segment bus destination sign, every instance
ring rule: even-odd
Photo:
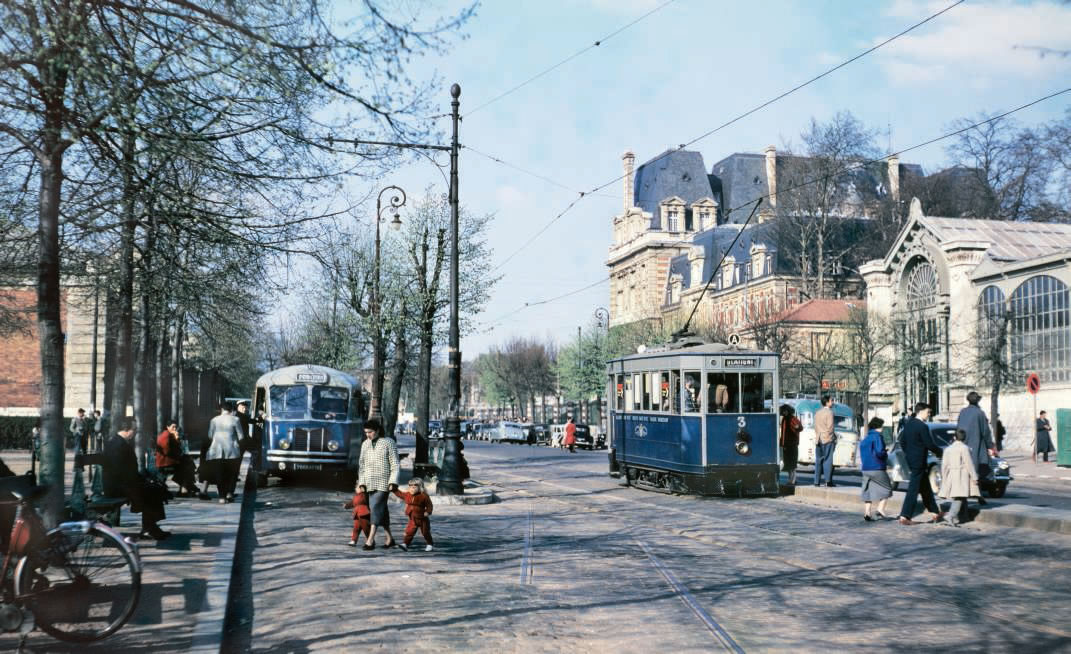
[[[300,373],[297,373],[295,377],[296,381],[300,383],[325,384],[328,380],[328,376],[326,373],[318,372],[304,372]]]
[[[724,361],[724,367],[729,368],[756,367],[759,365],[759,358],[726,358]]]

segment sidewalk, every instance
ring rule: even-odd
[[[143,567],[141,594],[137,610],[128,623],[110,638],[86,645],[64,643],[36,630],[26,639],[26,652],[189,652],[219,652],[236,538],[242,505],[241,500],[228,504],[218,504],[213,493],[211,501],[175,497],[166,507],[167,519],[160,525],[173,534],[165,541],[139,540],[138,545]],[[0,457],[18,475],[30,469],[29,453],[2,451]],[[119,532],[135,539],[140,529],[140,515],[131,513],[128,507],[123,507]],[[18,635],[0,633],[0,651],[16,651]],[[67,495],[71,486],[73,454],[67,452]]]
[[[969,502],[969,511],[974,522],[1005,527],[1017,527],[1071,535],[1071,510],[1026,505],[1003,499],[987,499],[988,505],[980,507],[974,502]],[[804,472],[800,483],[795,486],[781,485],[782,497],[790,501],[797,501],[834,507],[849,508],[861,512],[860,482],[851,481],[845,484],[842,476],[838,479],[836,487],[816,487],[812,485],[810,475]],[[1002,456],[1010,463],[1014,485],[1016,479],[1047,479],[1069,484],[1071,490],[1071,468],[1062,468],[1053,463],[1033,463],[1029,454],[1012,453]],[[905,492],[896,490],[888,502],[887,515],[898,515],[901,510]],[[946,509],[948,501],[943,499],[941,507]],[[918,511],[924,510],[920,499]]]

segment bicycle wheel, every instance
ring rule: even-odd
[[[133,550],[112,534],[91,526],[86,533],[71,533],[57,529],[49,532],[48,536],[52,551],[46,556],[28,556],[21,559],[15,571],[15,591],[33,612],[37,626],[57,639],[75,642],[86,642],[102,639],[114,633],[131,617],[139,601],[141,581]]]

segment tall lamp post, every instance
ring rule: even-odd
[[[598,330],[606,328],[608,338],[609,320],[609,311],[603,307],[597,307],[594,312],[594,316],[596,321],[596,340],[598,337]],[[603,401],[601,391],[603,387],[600,382],[597,393],[597,404],[599,429],[605,431],[603,423],[605,414],[602,403]],[[600,352],[597,346],[596,353]]]
[[[449,199],[451,210],[451,223],[450,228],[451,250],[450,267],[451,273],[449,342],[448,359],[450,403],[444,423],[444,453],[438,481],[438,493],[445,495],[463,494],[462,481],[459,476],[460,434],[461,356],[459,341],[459,228],[458,156],[460,147],[458,139],[460,86],[455,83],[450,88],[451,98],[452,138],[449,146],[429,144],[360,140],[352,139],[355,147],[361,144],[382,146],[406,149],[420,149],[450,152],[450,186]],[[328,142],[336,140],[329,136]]]
[[[380,224],[383,220],[382,213],[384,209],[390,209],[394,211],[390,226],[395,232],[401,228],[400,216],[397,210],[406,203],[406,195],[403,189],[395,185],[391,185],[382,189],[377,197],[375,227],[374,267],[373,290],[371,301],[371,310],[373,326],[373,372],[371,406],[369,412],[371,418],[382,419],[382,402],[384,371],[384,355],[383,336],[380,318],[381,300],[381,239]],[[385,208],[382,203],[383,195],[389,191],[395,192]]]

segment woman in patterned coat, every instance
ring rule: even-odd
[[[374,539],[378,528],[382,528],[387,537],[384,548],[394,547],[396,543],[390,530],[389,517],[387,506],[388,492],[397,489],[397,484],[400,466],[396,446],[392,438],[384,438],[382,425],[379,420],[373,418],[367,421],[364,426],[365,439],[361,447],[357,487],[363,486],[367,489],[371,526],[369,535],[363,547],[364,550],[371,550],[375,548]]]

